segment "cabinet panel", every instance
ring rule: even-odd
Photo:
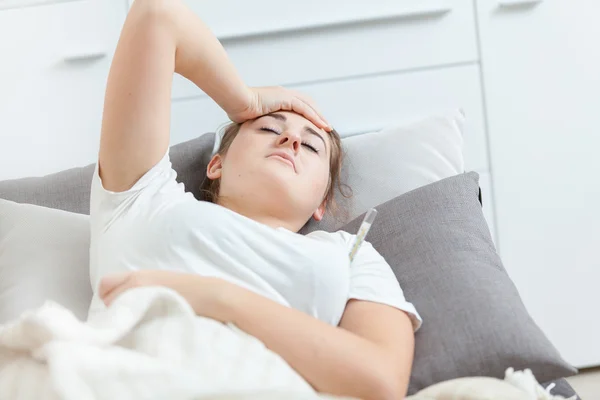
[[[198,14],[221,40],[230,57],[248,84],[253,86],[297,84],[353,76],[475,61],[478,57],[477,52],[473,4],[471,0],[377,0],[369,2],[360,1],[318,0],[282,3],[274,0],[243,2],[232,0],[213,2],[198,0],[185,0],[192,10]],[[179,98],[201,95],[200,91],[188,81],[176,76],[172,97]]]
[[[0,10],[14,8],[21,8],[34,6],[47,5],[64,2],[77,1],[80,0],[0,0]]]
[[[489,124],[489,135],[500,248],[507,269],[514,280],[531,314],[568,361],[579,367],[600,365],[600,320],[594,316],[600,303],[600,261],[597,250],[600,237],[600,184],[600,158],[597,153],[600,146],[600,115],[598,108],[600,97],[600,53],[598,49],[600,4],[597,0],[543,1],[507,6],[496,0],[477,0],[481,38],[482,60]]]
[[[82,0],[44,6],[2,10],[0,14],[0,37],[9,39],[0,39],[0,53],[2,57],[0,70],[0,179],[44,174],[88,163],[96,159],[100,132],[105,87],[111,60],[126,10],[126,4],[120,1]]]

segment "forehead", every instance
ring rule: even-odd
[[[303,123],[308,124],[312,126],[314,126],[311,121],[301,114],[291,111],[289,111],[281,110],[276,113],[284,115],[288,120],[293,121],[299,123]]]
[[[269,115],[281,120],[285,119],[285,121],[288,125],[299,126],[307,126],[316,130],[325,133],[308,119],[302,115],[292,111],[287,111],[281,110],[262,116],[269,116]]]

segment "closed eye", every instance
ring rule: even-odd
[[[319,153],[319,150],[308,142],[302,142],[302,145],[309,149],[311,151],[317,154]],[[265,127],[261,127],[260,130],[263,131],[269,132],[279,135],[282,134],[276,130],[272,128]]]
[[[276,131],[275,129],[264,127],[260,128],[261,131],[265,131],[274,133],[278,135],[280,135],[280,132]]]
[[[310,144],[306,142],[302,142],[302,145],[306,146],[308,148],[313,152],[318,154],[319,153],[318,149],[317,149],[313,146]]]

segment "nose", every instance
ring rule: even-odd
[[[277,147],[287,147],[291,148],[294,153],[298,152],[301,146],[301,139],[299,135],[293,133],[286,130],[278,136],[277,141]]]

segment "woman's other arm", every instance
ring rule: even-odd
[[[390,306],[367,301],[349,300],[338,328],[332,326],[298,310],[287,307],[231,283],[218,279],[189,274],[158,270],[144,270],[110,275],[102,280],[99,290],[100,296],[108,306],[122,293],[134,287],[159,285],[169,287],[183,296],[195,310],[196,314],[220,321],[233,323],[241,329],[262,341],[267,347],[279,355],[319,392],[370,400],[394,400],[403,399],[407,391],[414,353],[414,336],[412,324],[407,314]]]
[[[414,336],[412,324],[407,314],[390,306],[366,301],[352,300],[348,303],[339,327],[332,326],[302,312],[279,304],[249,291],[235,287],[230,295],[221,298],[218,314],[225,321],[232,322],[241,329],[262,341],[267,347],[281,356],[318,391],[336,395],[356,397],[365,400],[399,400],[405,397],[411,372],[414,349]]]
[[[100,145],[99,159],[100,175],[106,189],[114,191],[128,190],[136,181],[159,161],[169,147],[170,105],[173,73],[177,72],[193,82],[228,112],[247,108],[252,94],[236,71],[219,42],[202,21],[179,0],[136,0],[130,10],[122,30],[110,71],[106,91]]]

